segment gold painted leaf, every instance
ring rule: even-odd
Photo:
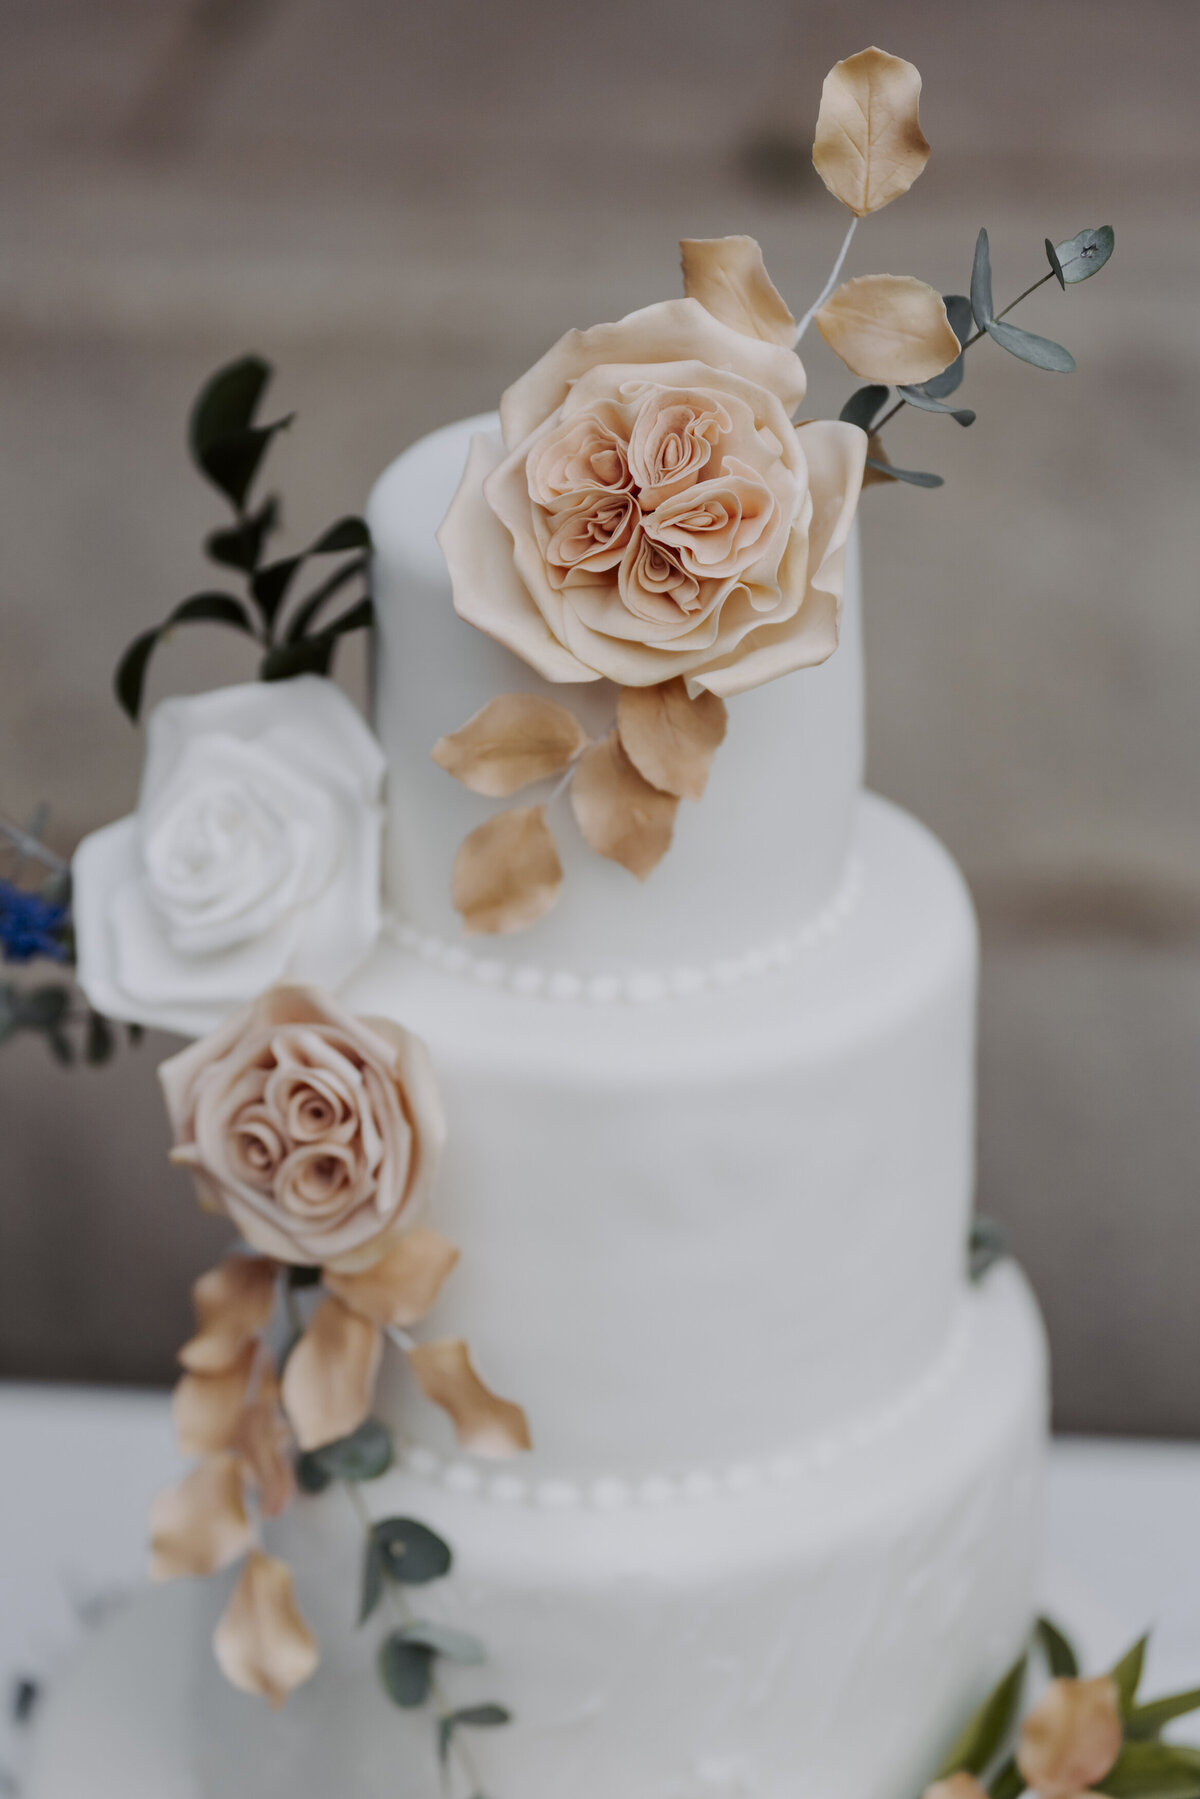
[[[199,1330],[179,1351],[179,1360],[190,1372],[211,1374],[232,1367],[243,1354],[248,1344],[267,1327],[274,1307],[277,1269],[274,1263],[265,1257],[232,1255],[197,1279],[191,1292]]]
[[[872,47],[835,65],[824,81],[813,150],[813,164],[829,191],[859,218],[876,211],[907,191],[921,173],[931,152],[919,124],[920,74],[913,64]]]
[[[699,300],[706,310],[721,322],[749,336],[790,347],[795,343],[796,321],[768,275],[758,242],[750,237],[737,235],[714,239],[680,241],[685,296]]]
[[[1121,1751],[1123,1735],[1118,1688],[1110,1674],[1090,1679],[1058,1678],[1051,1681],[1044,1694],[1022,1724],[1016,1761],[1026,1784],[1042,1799],[1070,1799],[1099,1784],[1110,1771]]]
[[[304,1332],[285,1363],[282,1384],[283,1406],[300,1448],[307,1452],[351,1434],[368,1417],[382,1350],[382,1336],[377,1326],[347,1308],[339,1299],[330,1296],[318,1305]]]
[[[267,1698],[273,1707],[280,1707],[291,1692],[310,1678],[320,1662],[316,1642],[296,1607],[291,1572],[285,1563],[256,1550],[248,1556],[237,1583],[213,1635],[213,1652],[223,1675],[232,1685],[250,1694]]]
[[[256,1486],[259,1509],[265,1517],[271,1518],[283,1513],[295,1494],[294,1447],[292,1436],[281,1408],[281,1394],[278,1380],[272,1367],[260,1380],[256,1396],[242,1413],[235,1446],[243,1460],[243,1470]]]
[[[439,739],[431,753],[433,761],[473,791],[494,798],[507,798],[532,782],[563,773],[587,742],[587,734],[568,708],[545,697],[528,693],[511,693],[492,699],[457,731]]]
[[[460,1257],[457,1248],[431,1228],[419,1227],[405,1234],[382,1258],[360,1273],[338,1273],[328,1268],[324,1275],[325,1287],[355,1312],[382,1327],[408,1328],[420,1321],[431,1310],[445,1281]]]
[[[948,319],[944,302],[935,289],[911,276],[874,275],[855,278],[841,285],[815,316],[822,337],[852,372],[865,379],[891,385],[911,384],[929,380],[956,359],[961,348]]]
[[[726,705],[719,697],[701,689],[694,700],[688,697],[686,682],[680,677],[652,687],[620,689],[616,727],[623,748],[639,773],[659,791],[698,801],[705,791],[712,757],[725,736],[727,721]]]
[[[965,1771],[961,1771],[937,1781],[925,1788],[921,1799],[988,1799],[987,1791],[976,1777]]]
[[[588,845],[600,854],[619,863],[644,880],[668,850],[672,839],[679,799],[652,786],[635,767],[615,730],[583,753],[573,779],[570,796],[577,823]]]
[[[206,1575],[230,1564],[246,1551],[253,1538],[245,1508],[242,1477],[238,1457],[226,1452],[201,1461],[183,1480],[156,1496],[150,1511],[151,1575],[154,1580]]]
[[[521,1407],[494,1395],[481,1380],[472,1365],[467,1345],[462,1339],[445,1339],[419,1345],[409,1351],[409,1363],[426,1398],[446,1411],[453,1422],[459,1445],[479,1456],[502,1457],[532,1448],[527,1420]]]
[[[212,1374],[187,1372],[179,1379],[172,1394],[171,1407],[179,1448],[185,1456],[206,1455],[232,1447],[237,1434],[249,1387],[256,1353],[256,1344],[250,1343],[237,1361],[228,1368]]]
[[[471,934],[505,934],[529,928],[556,904],[564,876],[554,840],[546,823],[543,805],[503,811],[471,832],[460,847],[453,866],[451,880],[451,901],[462,917],[464,930]]]

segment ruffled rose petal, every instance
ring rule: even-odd
[[[283,1406],[302,1450],[309,1451],[351,1434],[368,1416],[382,1350],[380,1329],[332,1297],[322,1301],[286,1362],[282,1383]]]
[[[433,761],[473,791],[491,797],[507,798],[528,784],[563,772],[588,741],[586,733],[569,709],[543,696],[526,693],[501,695],[489,702],[458,730],[439,739],[431,753]]]
[[[572,808],[581,832],[591,849],[620,864],[644,880],[670,847],[679,800],[672,794],[663,792],[648,782],[633,764],[615,729],[581,755],[570,790]]]
[[[792,347],[795,341],[796,321],[767,274],[759,244],[749,236],[730,236],[711,240],[681,240],[680,247],[685,295],[697,299],[716,319],[752,337]]]
[[[185,1373],[176,1384],[170,1401],[179,1449],[185,1456],[206,1455],[232,1447],[237,1436],[254,1366],[256,1347],[252,1342],[231,1367],[212,1374]]]
[[[919,125],[920,74],[914,65],[873,47],[836,64],[824,81],[813,150],[813,164],[828,190],[858,217],[873,213],[907,191],[922,172],[931,151]]]
[[[277,1269],[268,1258],[233,1255],[200,1277],[193,1285],[192,1298],[199,1329],[180,1351],[178,1359],[190,1373],[213,1374],[233,1366],[270,1322],[275,1302]]]
[[[725,705],[718,697],[703,691],[690,700],[684,680],[678,679],[649,688],[623,689],[619,693],[617,727],[622,747],[638,772],[658,790],[697,801],[705,791],[713,755],[725,736],[727,717]]]
[[[273,1707],[280,1707],[292,1691],[310,1678],[320,1662],[316,1642],[295,1605],[291,1572],[285,1563],[256,1550],[248,1556],[238,1581],[213,1635],[214,1656],[227,1681],[244,1692],[267,1698]]]
[[[1121,1750],[1123,1734],[1117,1685],[1110,1675],[1085,1680],[1061,1678],[1053,1680],[1020,1729],[1017,1763],[1026,1784],[1043,1799],[1070,1799],[1097,1785],[1111,1769]]]
[[[360,1273],[341,1273],[326,1269],[323,1284],[349,1308],[383,1328],[409,1328],[424,1318],[433,1306],[446,1279],[460,1257],[457,1248],[433,1230],[423,1227],[408,1232],[379,1260]]]
[[[944,1779],[930,1784],[924,1791],[921,1799],[988,1799],[987,1790],[974,1776],[963,1770]]]
[[[150,1511],[151,1551],[151,1577],[156,1580],[210,1574],[236,1560],[250,1545],[253,1535],[245,1509],[241,1468],[236,1454],[224,1453],[206,1458],[179,1483],[156,1496]]]
[[[851,279],[840,286],[815,316],[822,338],[854,374],[870,381],[896,385],[925,382],[941,372],[959,355],[961,346],[950,325],[943,299],[930,285],[908,276],[874,275]]]
[[[460,1339],[446,1339],[420,1345],[409,1351],[410,1366],[424,1395],[447,1412],[453,1422],[459,1445],[480,1456],[502,1457],[530,1449],[532,1444],[527,1421],[522,1408],[493,1394],[480,1379],[472,1365],[466,1343]]]
[[[545,808],[541,805],[508,810],[494,816],[469,834],[457,852],[451,874],[451,901],[462,918],[464,931],[475,934],[502,934],[525,929],[546,914],[558,900],[564,875],[554,840],[545,819]]]

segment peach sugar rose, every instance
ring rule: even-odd
[[[318,989],[284,985],[269,991],[214,1032],[164,1063],[159,1072],[176,1141],[171,1159],[192,1169],[203,1204],[227,1214],[254,1249],[287,1262],[357,1270],[374,1264],[409,1227],[431,1183],[444,1135],[442,1111],[427,1051],[418,1040],[389,1020],[354,1018]]]
[[[858,428],[837,422],[790,423],[805,390],[804,370],[793,349],[734,330],[691,298],[652,305],[615,323],[565,335],[501,400],[502,440],[477,434],[461,485],[440,532],[459,614],[505,644],[551,681],[588,681],[603,677],[634,688],[685,676],[691,687],[727,696],[825,658],[836,648],[845,547],[861,484],[866,439]]]

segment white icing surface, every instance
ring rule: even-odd
[[[1021,1277],[1003,1265],[966,1299],[964,1345],[951,1375],[908,1413],[901,1428],[854,1444],[785,1483],[608,1508],[482,1504],[475,1494],[399,1471],[362,1490],[375,1516],[416,1515],[442,1532],[457,1550],[450,1579],[410,1594],[420,1613],[477,1633],[490,1651],[486,1666],[445,1670],[449,1704],[502,1700],[515,1714],[511,1725],[470,1738],[483,1789],[491,1799],[895,1799],[918,1792],[956,1729],[1012,1656],[1030,1623],[1038,1575],[1046,1372],[1040,1325]],[[53,1696],[29,1799],[138,1799],[430,1799],[438,1790],[429,1713],[399,1714],[379,1695],[373,1664],[387,1618],[354,1629],[362,1537],[344,1497],[301,1502],[270,1531],[269,1546],[295,1566],[300,1604],[323,1642],[323,1667],[276,1715],[229,1690],[211,1664],[206,1643],[228,1581],[182,1583],[150,1594],[99,1635]]]
[[[448,897],[451,865],[462,838],[504,806],[544,799],[554,783],[542,783],[507,803],[472,794],[430,760],[433,743],[501,692],[538,691],[568,705],[597,736],[614,722],[617,690],[607,682],[553,685],[455,615],[446,567],[434,535],[458,484],[472,431],[495,427],[491,415],[444,427],[410,448],[384,474],[370,498],[368,517],[375,546],[376,634],[375,721],[389,764],[387,881],[390,901],[412,928],[503,964],[559,968],[578,975],[712,964],[791,936],[825,907],[842,879],[862,761],[861,664],[857,538],[851,539],[841,644],[830,661],[730,700],[728,729],[702,802],[681,804],[672,849],[644,884],[586,848],[563,793],[548,811],[566,875],[559,906],[530,930],[507,937],[464,939]]]
[[[904,1393],[942,1354],[960,1291],[972,1177],[972,1079],[975,932],[968,898],[954,866],[922,826],[870,795],[858,807],[855,854],[862,869],[861,900],[841,928],[788,969],[727,989],[642,1007],[564,1006],[483,989],[392,950],[380,950],[344,994],[352,1008],[400,1017],[430,1045],[450,1124],[434,1221],[464,1252],[428,1328],[469,1339],[486,1381],[527,1408],[536,1447],[520,1472],[529,1479],[642,1479],[782,1456]],[[451,1450],[447,1422],[400,1378],[381,1401],[389,1417],[433,1448]]]

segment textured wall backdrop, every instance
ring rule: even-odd
[[[107,675],[118,648],[202,578],[196,547],[216,510],[185,462],[180,426],[196,382],[222,358],[257,347],[279,364],[278,399],[301,416],[277,457],[295,538],[357,506],[384,461],[434,423],[481,409],[561,331],[676,292],[676,237],[753,231],[782,289],[802,306],[822,283],[843,223],[805,164],[823,74],[832,61],[874,41],[920,65],[932,161],[913,193],[863,228],[851,270],[891,269],[962,289],[977,226],[987,223],[1002,295],[1038,273],[1042,238],[1112,221],[1119,250],[1100,282],[1063,297],[1048,287],[1021,318],[1074,348],[1080,373],[1063,379],[979,352],[968,377],[975,429],[916,415],[898,426],[892,454],[950,475],[941,493],[875,489],[865,499],[871,780],[931,823],[967,868],[982,914],[981,1203],[1006,1220],[1040,1288],[1052,1329],[1062,1425],[1169,1432],[1200,1431],[1200,890],[1196,436],[1200,399],[1198,167],[1200,11],[1190,0],[1011,0],[1003,7],[761,0],[607,0],[601,9],[527,0],[8,0],[0,20],[0,547],[0,811],[20,816],[49,799],[58,847],[129,806],[139,767],[139,741],[110,703]],[[186,1284],[222,1235],[165,1167],[151,1041],[107,1072],[63,1074],[34,1043],[0,1053],[0,1370],[29,1375],[164,1379],[186,1321]],[[238,648],[202,631],[159,657],[153,692],[250,673]],[[814,409],[838,404],[846,378],[810,338]]]

